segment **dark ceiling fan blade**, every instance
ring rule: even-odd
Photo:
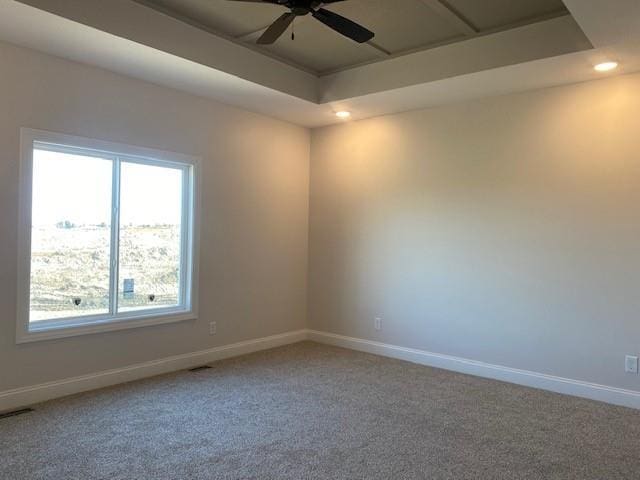
[[[289,12],[282,15],[270,26],[266,30],[257,41],[256,43],[261,44],[272,44],[284,33],[296,16],[293,12]]]
[[[329,27],[359,43],[364,43],[372,39],[375,34],[369,30],[346,18],[333,12],[332,12],[322,8],[312,12],[312,16]]]

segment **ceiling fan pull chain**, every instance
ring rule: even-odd
[[[292,22],[291,40],[294,41],[295,39],[295,18]]]

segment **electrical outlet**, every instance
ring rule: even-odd
[[[382,320],[381,317],[375,317],[374,322],[374,326],[375,330],[380,331],[382,326],[381,324]]]
[[[638,357],[636,356],[627,355],[625,358],[625,372],[628,373],[637,374],[638,372]]]
[[[217,331],[217,325],[215,321],[214,322],[210,322],[209,327],[210,335],[215,335]]]

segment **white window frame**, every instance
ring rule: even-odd
[[[21,343],[162,324],[197,319],[198,312],[199,190],[199,179],[200,159],[193,156],[33,129],[21,128],[20,186],[18,240],[17,319],[16,342]],[[117,238],[119,227],[119,212],[112,208],[111,261],[117,263],[111,266],[110,289],[110,313],[41,321],[33,325],[29,322],[30,306],[30,279],[31,257],[33,148],[38,144],[45,145],[47,149],[84,155],[97,156],[114,161],[112,185],[112,206],[115,196],[119,196],[120,178],[119,172],[120,160],[147,165],[170,166],[183,169],[183,199],[180,278],[181,296],[179,306],[117,313],[115,309],[118,292]]]

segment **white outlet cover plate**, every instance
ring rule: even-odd
[[[638,358],[637,356],[633,356],[627,355],[625,358],[625,372],[628,373],[633,373],[637,374],[638,372]]]

